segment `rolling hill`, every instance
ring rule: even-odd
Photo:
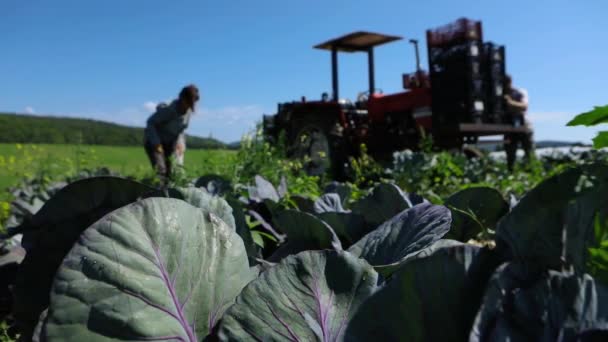
[[[21,143],[74,144],[78,143],[96,145],[141,146],[143,137],[143,128],[127,126],[103,121],[89,119],[4,113],[0,113],[0,143]],[[225,143],[213,138],[205,138],[194,136],[187,136],[188,148],[219,149],[239,149],[240,142]],[[582,146],[583,144],[577,142],[555,141],[536,141],[536,148],[571,146]],[[479,146],[484,150],[491,151],[502,150],[502,144],[487,144]]]
[[[77,144],[135,146],[141,146],[144,132],[142,127],[132,127],[101,121],[89,119],[31,115],[20,114],[0,113],[0,143]],[[187,136],[187,144],[188,148],[226,149],[232,147],[216,139],[191,136]]]

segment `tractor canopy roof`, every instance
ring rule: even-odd
[[[341,52],[351,52],[368,51],[369,49],[379,45],[402,39],[402,37],[362,31],[357,31],[338,38],[330,40],[315,46],[313,48],[328,50],[332,50],[334,49]]]

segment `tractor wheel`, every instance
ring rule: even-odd
[[[331,156],[332,156],[330,135],[326,126],[321,123],[315,123],[309,122],[299,126],[294,124],[296,131],[292,143],[292,156],[303,161],[304,165],[304,169],[308,175],[319,176],[331,170],[332,164]]]
[[[468,159],[474,159],[483,158],[484,154],[481,150],[473,146],[464,146],[462,150],[463,150],[463,152],[467,158]]]

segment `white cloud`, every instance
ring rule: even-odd
[[[36,112],[34,108],[30,106],[26,106],[28,107],[25,107],[24,112],[27,114],[35,114]]]
[[[143,104],[143,108],[149,112],[152,113],[156,110],[157,103],[152,101],[148,101]]]
[[[238,105],[236,106],[229,106],[214,108],[209,108],[203,107],[197,110],[197,114],[192,119],[189,131],[190,134],[202,136],[208,136],[209,132],[213,132],[213,136],[223,141],[230,142],[239,140],[244,134],[250,131],[254,128],[257,121],[261,121],[262,116],[265,112],[261,106],[257,105]]]

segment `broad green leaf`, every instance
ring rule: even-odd
[[[280,212],[274,219],[276,226],[287,235],[287,243],[279,248],[268,260],[276,262],[289,255],[298,253],[307,250],[311,250],[334,249],[341,250],[342,248],[340,241],[333,230],[329,225],[313,215],[296,210],[289,209]]]
[[[462,190],[452,195],[445,200],[444,205],[451,209],[452,213],[452,225],[450,231],[445,237],[449,239],[453,239],[464,242],[476,237],[482,230],[489,228],[494,229],[499,219],[509,211],[509,205],[498,191],[494,189],[486,187],[475,187]],[[479,222],[462,213],[462,211],[466,212],[471,211]],[[480,227],[479,223],[484,226]]]
[[[593,138],[594,148],[599,149],[601,148],[608,147],[608,131],[600,131],[602,132],[598,132],[597,136]]]
[[[593,278],[585,274],[571,274],[553,271],[544,271],[537,269],[531,269],[520,263],[510,263],[502,266],[494,273],[487,287],[482,304],[476,317],[470,335],[469,341],[474,342],[497,341],[580,341],[581,336],[589,334],[603,334],[604,340],[608,333],[608,288],[596,283]]]
[[[308,251],[285,258],[277,265],[264,272],[244,289],[237,299],[235,304],[225,314],[219,330],[219,336],[221,341],[342,341],[347,324],[362,302],[376,290],[377,274],[365,261],[355,257],[346,252],[332,251]]]
[[[603,123],[608,123],[608,105],[604,106],[596,106],[593,110],[578,115],[573,119],[567,123],[567,126],[578,126],[576,125],[592,126],[597,125]]]
[[[27,254],[21,266],[16,280],[14,313],[17,319],[19,329],[25,340],[29,339],[41,313],[49,304],[49,291],[53,277],[62,261],[84,230],[107,213],[133,202],[152,189],[140,183],[116,177],[95,177],[74,182],[63,188],[47,201],[31,220],[24,232],[22,243],[27,250]]]
[[[251,233],[254,243],[257,244],[260,248],[264,248],[264,241],[262,235],[259,231],[255,231]]]
[[[46,319],[41,331],[42,340],[62,340],[67,337],[77,341],[128,340],[165,340],[200,341],[209,334],[242,289],[256,274],[249,269],[245,249],[241,238],[224,222],[211,212],[206,213],[180,200],[169,198],[148,198],[112,212],[86,230],[64,260],[55,277],[51,291],[51,300]]]
[[[567,253],[567,237],[579,236],[584,237],[587,233],[579,233],[580,230],[588,230],[588,225],[583,222],[568,225],[568,204],[604,184],[608,184],[608,166],[599,163],[569,169],[544,181],[525,195],[513,209],[499,221],[496,235],[498,248],[508,251],[516,259],[543,265],[555,269],[561,269],[564,262],[577,262],[572,260],[566,260],[567,254],[572,255],[572,252]],[[584,255],[584,249],[573,252]]]
[[[412,207],[412,205],[407,197],[400,188],[393,184],[383,183],[372,189],[371,193],[354,203],[352,207],[352,212],[362,215],[371,226],[375,228],[399,213],[408,208]]]
[[[417,253],[441,239],[449,230],[451,222],[451,215],[449,210],[443,206],[433,205],[429,203],[422,203],[402,212],[383,224],[378,228],[365,236],[347,251],[366,260],[385,276],[389,275],[402,265],[407,257]]]
[[[346,331],[346,341],[463,341],[468,337],[486,282],[497,264],[491,251],[483,250],[476,246],[462,244],[439,248],[427,256],[413,260],[407,263],[393,275],[391,281],[363,303],[351,321]]]

